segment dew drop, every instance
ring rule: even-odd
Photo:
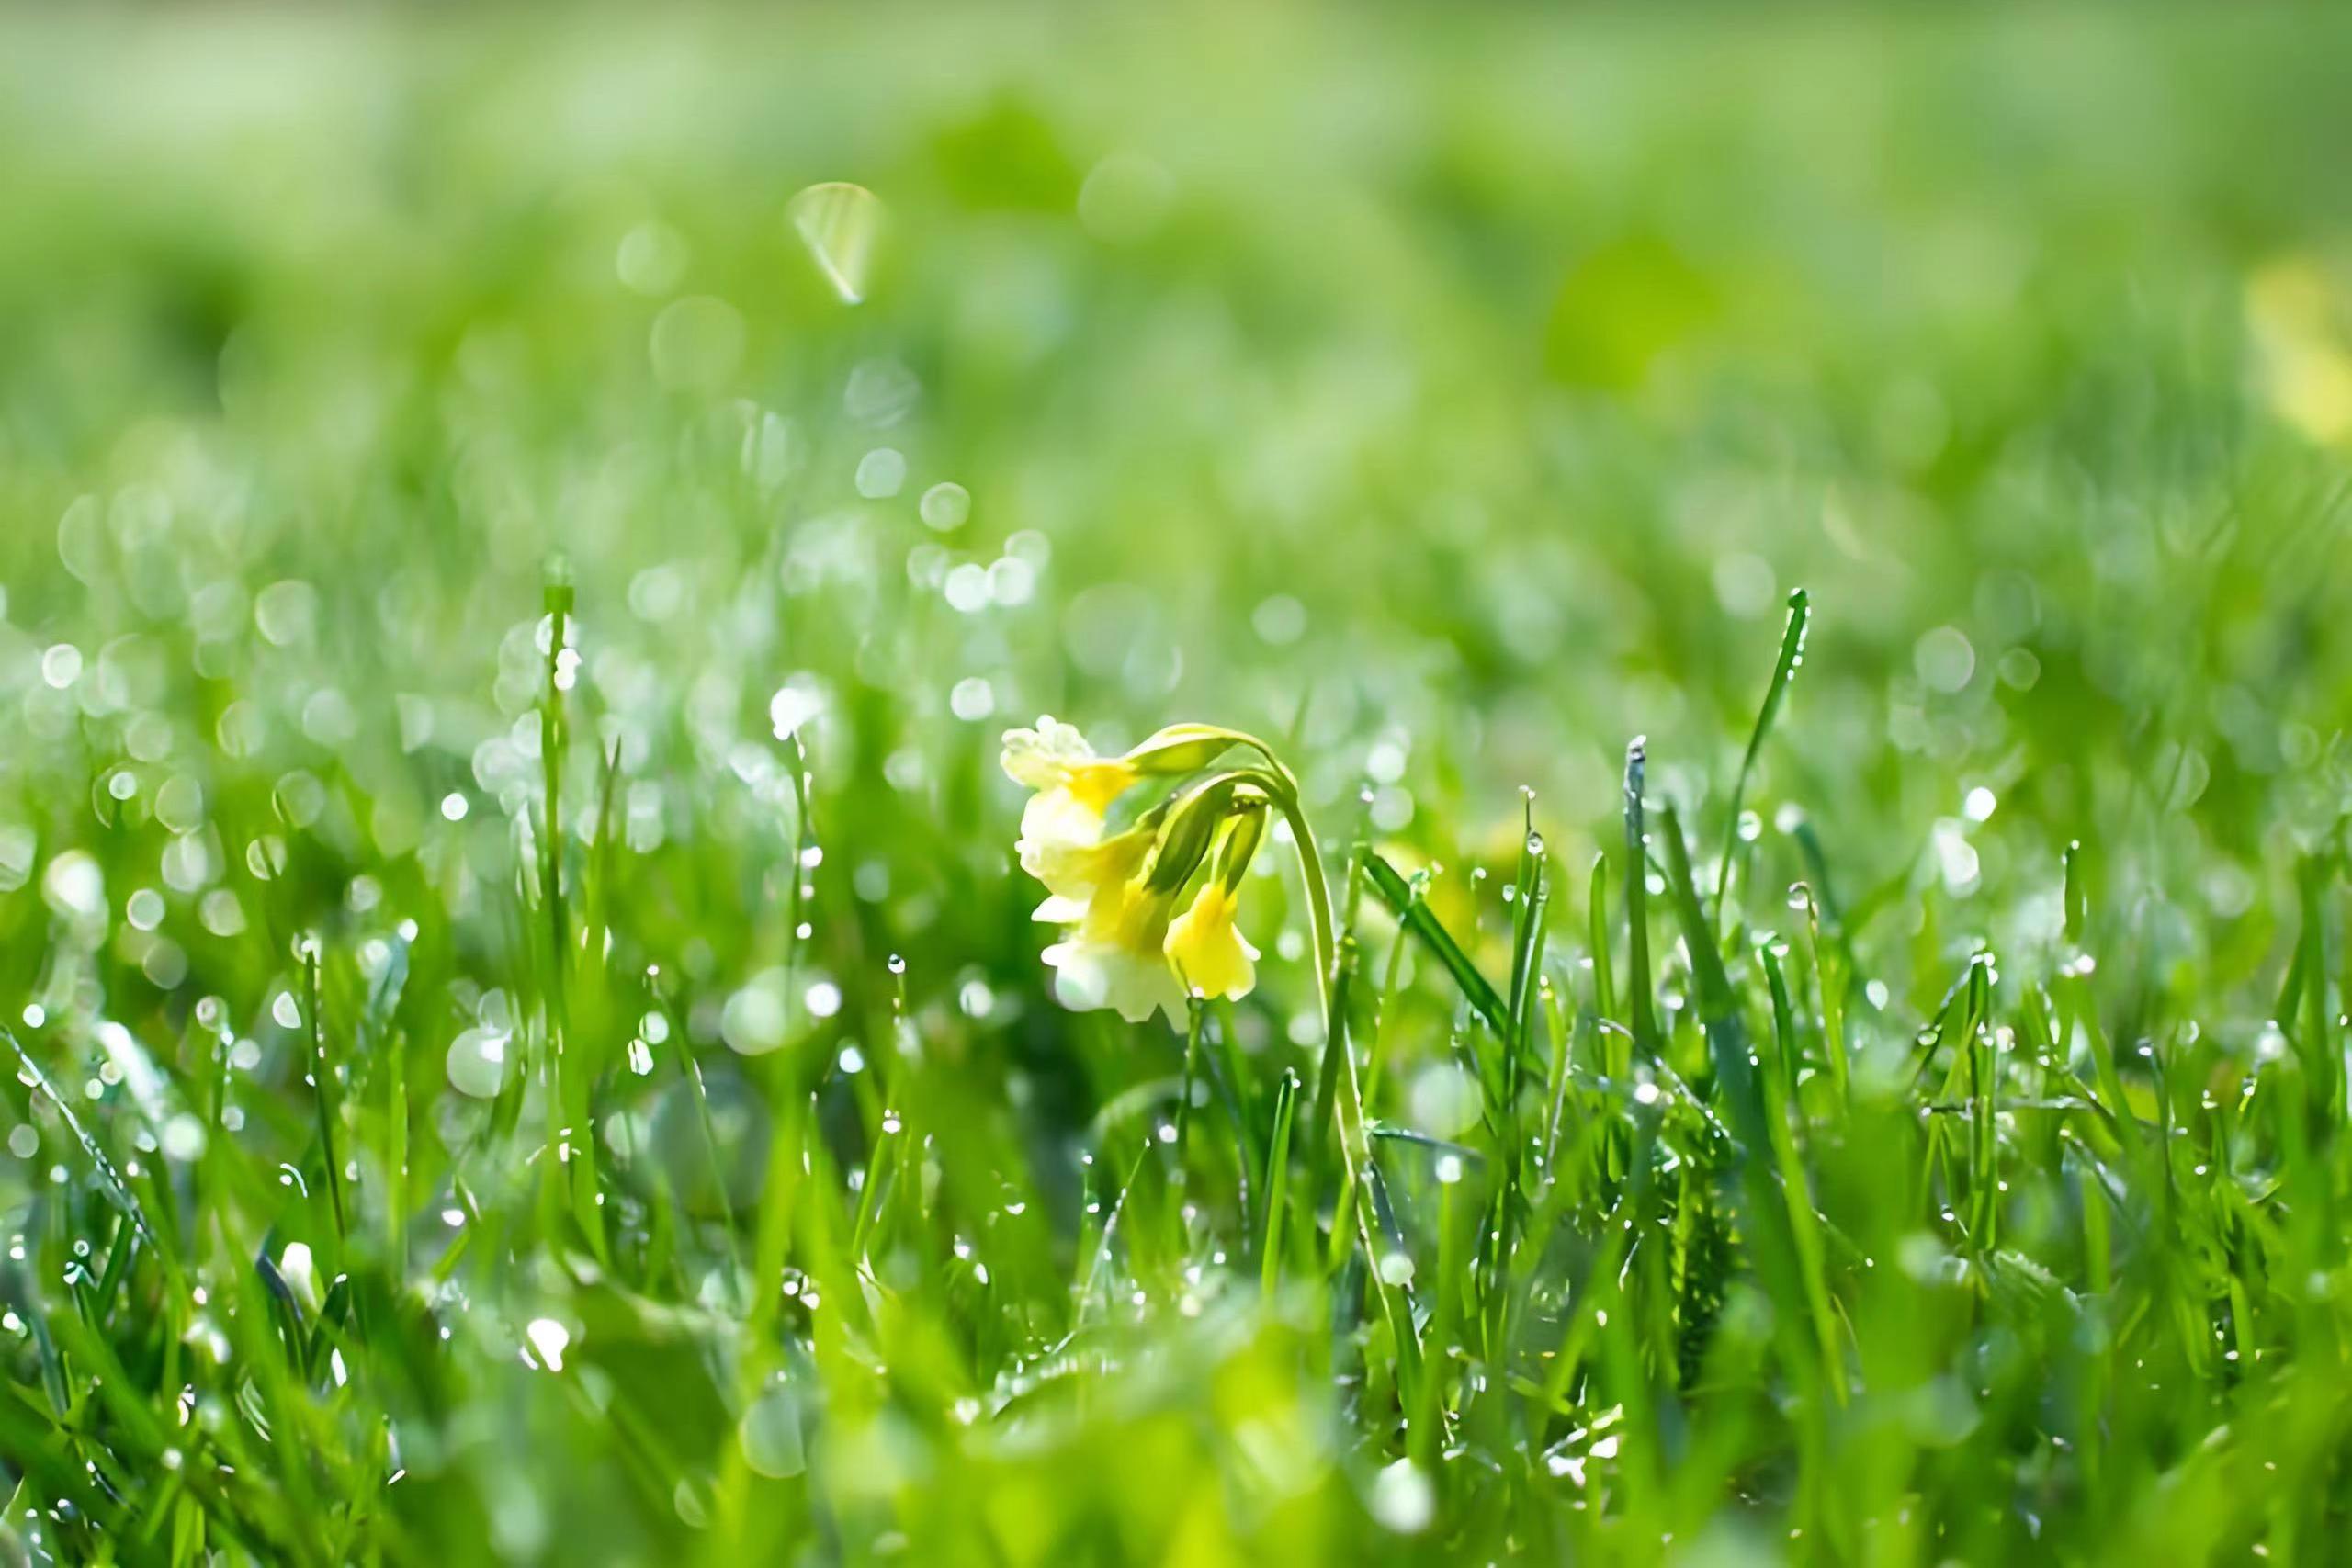
[[[919,502],[919,513],[922,522],[934,531],[947,533],[960,527],[968,518],[971,508],[970,494],[962,485],[950,481],[934,484],[923,492]]]
[[[740,1423],[738,1436],[746,1465],[756,1473],[770,1479],[786,1479],[799,1474],[807,1468],[798,1398],[788,1385],[778,1382],[761,1393],[747,1408]]]

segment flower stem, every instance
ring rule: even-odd
[[[1319,1077],[1315,1147],[1320,1148],[1334,1118],[1339,1127],[1344,1179],[1334,1213],[1333,1266],[1345,1255],[1339,1238],[1352,1227],[1396,1349],[1399,1393],[1409,1402],[1416,1396],[1421,1372],[1419,1348],[1411,1309],[1399,1286],[1383,1274],[1381,1251],[1374,1233],[1369,1203],[1358,1201],[1358,1190],[1367,1189],[1373,1174],[1360,1088],[1337,997],[1340,953],[1329,887],[1316,839],[1301,806],[1296,780],[1263,743],[1244,736],[1243,740],[1266,757],[1279,786],[1269,793],[1289,824],[1306,892],[1316,959],[1317,995],[1324,1028],[1324,1060]],[[1319,1190],[1322,1175],[1319,1157],[1314,1174]]]
[[[1175,1121],[1174,1159],[1177,1172],[1183,1172],[1193,1094],[1200,1061],[1201,1045],[1204,1023],[1205,1001],[1196,993],[1188,998],[1188,1028],[1181,1082],[1180,1100]]]
[[[1329,890],[1314,835],[1296,799],[1295,781],[1283,780],[1290,787],[1276,802],[1290,825],[1306,889],[1306,898],[1316,964],[1318,1006],[1322,1015],[1327,1047],[1340,1036],[1332,1014],[1332,987],[1338,964],[1337,942]]]

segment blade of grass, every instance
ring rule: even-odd
[[[1693,879],[1676,810],[1670,804],[1661,812],[1670,891],[1690,953],[1701,1018],[1718,1083],[1729,1106],[1736,1140],[1732,1154],[1756,1236],[1749,1251],[1774,1303],[1777,1327],[1786,1337],[1791,1374],[1826,1394],[1830,1388],[1821,1386],[1826,1369],[1812,1362],[1816,1351],[1834,1365],[1829,1325],[1813,1304],[1822,1298],[1817,1268],[1806,1269],[1790,1213],[1800,1202],[1810,1204],[1802,1183],[1777,1195],[1762,1157],[1775,1147],[1765,1100],[1755,1072],[1744,1018],[1714,943]],[[1817,1410],[1802,1414],[1804,1422],[1819,1421]]]
[[[1645,1055],[1656,1056],[1661,1038],[1656,1017],[1655,984],[1650,948],[1647,914],[1648,839],[1645,825],[1645,737],[1636,737],[1628,744],[1623,778],[1623,805],[1626,858],[1625,898],[1628,931],[1628,979],[1631,1029],[1635,1045]]]
[[[1794,589],[1788,599],[1788,614],[1778,658],[1742,758],[1728,802],[1726,828],[1716,886],[1716,930],[1720,931],[1728,916],[1734,858],[1739,843],[1739,820],[1746,792],[1758,757],[1797,669],[1802,666],[1804,642],[1809,624],[1809,603],[1805,589]]]
[[[1500,1040],[1510,1040],[1511,1014],[1509,1006],[1409,887],[1404,878],[1381,855],[1368,850],[1362,856],[1367,880],[1404,927],[1442,964],[1468,1001]]]
[[[1289,1154],[1299,1085],[1296,1074],[1285,1070],[1277,1087],[1272,1133],[1266,1156],[1265,1209],[1261,1234],[1261,1269],[1262,1292],[1269,1297],[1275,1293],[1281,1278],[1285,1220],[1289,1203]]]

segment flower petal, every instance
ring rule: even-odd
[[[1165,946],[1168,959],[1187,985],[1201,995],[1238,999],[1254,988],[1256,951],[1240,933],[1235,923],[1237,900],[1222,883],[1213,878],[1202,886],[1190,908],[1169,925]]]
[[[1049,790],[1066,783],[1073,766],[1094,760],[1094,753],[1080,730],[1043,715],[1035,728],[1013,728],[1004,732],[1000,761],[1004,772],[1016,782],[1035,790]]]
[[[1054,851],[1093,846],[1101,839],[1103,823],[1102,813],[1090,807],[1063,788],[1057,787],[1035,795],[1024,807],[1019,841],[1024,868],[1035,874],[1044,857]]]

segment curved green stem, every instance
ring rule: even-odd
[[[1337,938],[1329,889],[1316,840],[1297,800],[1295,784],[1274,802],[1289,823],[1306,890],[1311,935],[1316,959],[1318,1005],[1322,1014],[1326,1043],[1338,1038],[1331,1011],[1333,980],[1338,965]]]
[[[1333,1010],[1333,987],[1339,959],[1335,916],[1318,845],[1305,814],[1296,778],[1265,741],[1245,732],[1218,728],[1213,732],[1258,753],[1267,763],[1266,773],[1250,780],[1262,789],[1288,825],[1305,888],[1314,953],[1318,1004],[1327,1051],[1340,1036]]]
[[[1305,814],[1296,778],[1268,743],[1245,732],[1202,725],[1199,733],[1256,752],[1266,761],[1265,774],[1247,780],[1264,792],[1289,827],[1304,886],[1314,950],[1317,1002],[1322,1021],[1326,1059],[1320,1080],[1336,1090],[1315,1109],[1319,1125],[1337,1120],[1346,1178],[1335,1213],[1335,1262],[1339,1237],[1352,1227],[1372,1273],[1372,1283],[1396,1347],[1400,1389],[1409,1394],[1419,1385],[1419,1347],[1409,1305],[1399,1288],[1381,1276],[1379,1249],[1366,1203],[1356,1201],[1356,1190],[1369,1183],[1371,1160],[1360,1089],[1351,1053],[1348,1050],[1336,1001],[1340,953],[1335,910],[1317,841]]]

